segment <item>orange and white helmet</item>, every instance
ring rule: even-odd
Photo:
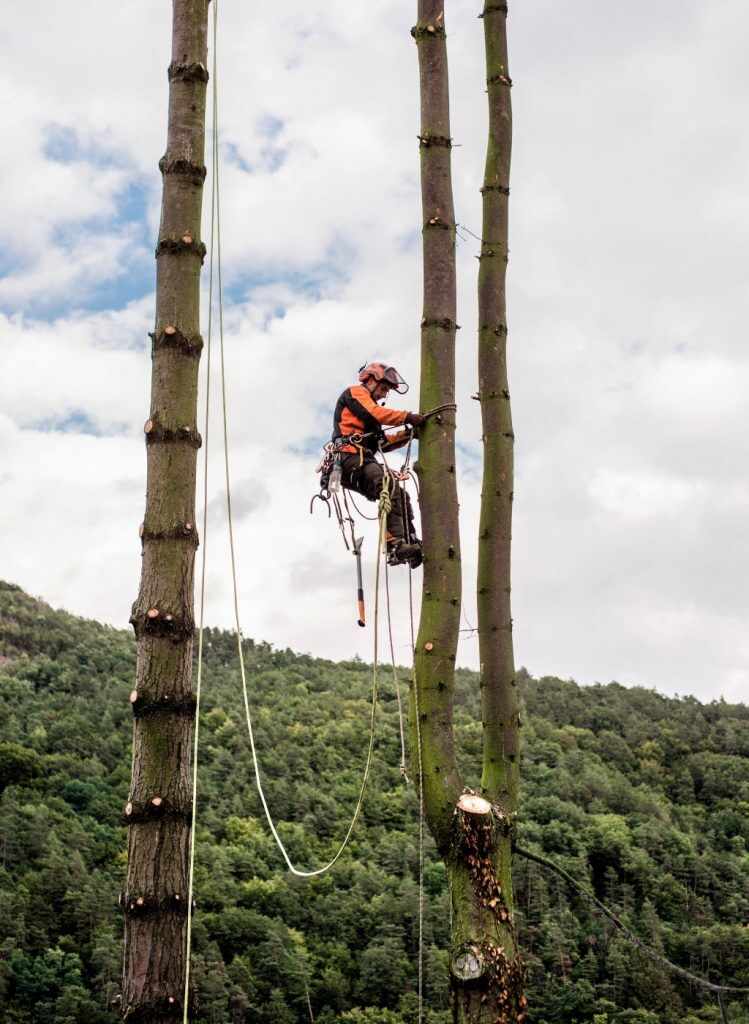
[[[393,390],[401,394],[405,394],[409,386],[394,367],[388,366],[384,363],[380,362],[370,362],[361,367],[359,371],[358,380],[362,383],[371,378],[379,382],[384,382]]]

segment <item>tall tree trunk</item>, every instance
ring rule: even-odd
[[[524,1017],[518,993],[520,971],[512,940],[506,876],[509,871],[507,816],[487,799],[464,791],[454,752],[452,721],[455,665],[461,603],[461,577],[458,504],[455,471],[455,414],[447,410],[429,419],[420,437],[418,470],[425,557],[421,616],[415,654],[410,733],[423,792],[425,817],[446,865],[452,912],[451,982],[455,1020],[465,1024],[513,1024]],[[419,0],[417,26],[411,31],[418,45],[421,94],[421,177],[423,212],[424,300],[422,321],[421,404],[425,410],[455,402],[455,226],[450,169],[451,147],[444,0]]]
[[[511,607],[511,536],[514,477],[514,442],[507,371],[506,270],[508,259],[508,217],[512,122],[506,24],[507,5],[497,0],[485,0],[483,19],[485,41],[489,126],[484,181],[482,189],[483,217],[478,283],[478,371],[484,452],[477,585],[477,601],[483,728],[483,758],[482,791],[499,812],[500,823],[494,860],[505,918],[499,930],[508,965],[507,980],[512,985],[511,1000],[521,1014],[523,1002],[523,979],[513,925],[512,844],[518,801],[519,771],[519,715],[513,651]]]
[[[415,654],[415,670],[420,718],[425,811],[430,829],[442,851],[448,847],[454,808],[462,789],[453,747],[452,718],[455,661],[461,609],[461,568],[455,456],[455,412],[449,409],[429,419],[420,436],[417,470],[420,483],[420,502],[424,550],[422,608]],[[419,0],[417,25],[411,30],[418,47],[421,93],[421,118],[420,145],[423,224],[424,299],[421,326],[421,406],[427,409],[455,403],[456,272],[455,267],[455,222],[452,193],[447,59],[442,0]],[[416,742],[414,716],[411,729]]]
[[[186,963],[186,923],[191,805],[190,750],[195,703],[190,682],[194,628],[195,494],[197,450],[202,442],[197,427],[198,366],[203,343],[199,333],[200,272],[206,249],[200,239],[204,165],[208,0],[173,0],[173,29],[167,150],[159,165],[163,176],[162,214],[157,247],[156,323],[152,339],[152,382],[150,416],[146,423],[147,479],[146,513],[141,530],[143,560],[140,590],[131,617],[137,641],[137,682],[131,696],[134,715],[133,772],[126,818],[130,828],[127,883],[121,901],[125,914],[125,953],[122,1004],[123,1021],[152,1024],[181,1014]]]

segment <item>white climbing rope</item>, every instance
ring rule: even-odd
[[[412,658],[412,682],[414,698],[414,713],[417,742],[417,758],[416,762],[419,811],[419,836],[418,840],[419,856],[418,943],[418,1024],[423,1024],[424,1016],[424,847],[424,827],[425,821],[424,806],[420,709],[417,677],[415,667],[415,636],[413,602],[412,568],[410,563],[408,581],[410,635]],[[388,626],[390,634],[390,645],[400,711],[400,694],[395,663],[390,612],[389,589],[387,589],[388,607]],[[411,541],[409,519],[406,511],[405,497],[401,496],[407,543]],[[406,473],[411,477],[410,458],[412,440],[410,438],[401,475]],[[405,484],[389,469],[385,455],[381,452],[386,471],[398,485],[405,489]],[[403,731],[402,716],[401,712],[401,735]],[[387,584],[387,565],[386,567],[386,586]]]
[[[252,756],[256,785],[268,826],[290,872],[296,876],[308,878],[323,874],[334,866],[347,847],[361,812],[372,765],[375,735],[378,685],[380,560],[385,557],[386,520],[389,509],[389,496],[383,487],[379,512],[380,521],[375,576],[375,598],[373,640],[373,668],[369,738],[366,761],[356,805],[344,838],[333,857],[318,869],[303,870],[293,864],[278,832],[264,792],[254,734],[242,640],[232,510],[223,312],[218,96],[218,0],[213,1],[212,103],[211,161],[212,171],[208,325],[206,351],[206,390],[204,440],[202,541],[196,690],[196,709],[193,746],[191,826],[189,852],[185,983],[183,1003],[183,1024],[188,1024],[191,963],[199,751],[199,720],[203,669],[206,571],[211,357],[214,326],[214,301],[217,301],[223,432],[224,467],[235,626],[245,714]],[[420,886],[419,909],[419,1023],[423,1020],[423,825],[420,824],[419,856]],[[421,782],[421,746],[417,699],[417,721],[420,809],[420,818],[423,819],[423,798]],[[394,672],[395,668],[389,603],[388,599],[388,616]],[[411,606],[411,629],[413,650],[413,610]]]
[[[218,0],[214,0],[213,15],[213,64],[212,117],[213,123],[211,160],[214,171],[212,175],[208,322],[206,353],[206,393],[204,427],[205,453],[203,479],[203,512],[201,537],[201,558],[197,672],[195,692],[196,702],[193,742],[191,828],[189,847],[185,980],[183,998],[183,1024],[188,1024],[190,999],[191,962],[195,855],[197,812],[199,732],[202,680],[205,609],[206,564],[208,525],[208,462],[207,458],[210,427],[211,344],[213,329],[214,251],[217,198],[217,182],[215,172],[218,142],[217,125],[217,52]]]
[[[218,136],[219,129],[218,114],[217,35],[218,5],[214,0],[213,105],[213,176],[215,200],[212,204],[212,253],[215,233],[216,296],[218,308],[218,323],[223,432],[224,468],[235,627],[246,721],[252,756],[256,785],[266,819],[272,834],[290,872],[300,877],[312,877],[328,871],[338,860],[347,846],[361,811],[372,762],[375,734],[378,673],[378,617],[380,564],[378,547],[378,558],[376,570],[373,674],[369,741],[366,761],[358,798],[350,823],[340,846],[335,854],[325,865],[313,870],[302,870],[293,864],[279,834],[263,788],[258,754],[255,741],[242,639],[238,591],[238,576],[233,524],[228,423],[223,311],[220,166]],[[207,477],[208,454],[207,446],[204,466]],[[214,274],[211,266],[211,280]]]

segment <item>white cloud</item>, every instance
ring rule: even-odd
[[[4,372],[0,376],[0,408],[20,426],[47,421],[63,421],[76,412],[85,412],[102,432],[127,430],[134,433],[148,417],[148,388],[149,372],[144,358],[152,304],[149,299],[133,303],[120,310],[91,315],[73,314],[49,323],[0,315],[0,344]]]
[[[749,13],[739,0],[636,2],[624,10],[584,0],[571,31],[566,8],[548,1],[513,7],[509,23],[515,128],[509,281],[510,367],[517,449],[514,585],[517,660],[535,672],[660,686],[664,690],[745,698],[747,591],[747,362],[745,354],[749,137],[739,129],[747,99],[744,49]],[[418,79],[411,12],[394,0],[379,5],[375,27],[345,0],[292,0],[248,15],[241,5],[222,5],[222,199],[229,400],[243,624],[246,634],[333,657],[371,654],[371,636],[354,625],[354,567],[333,524],[306,509],[315,486],[313,441],[329,436],[332,403],[363,360],[381,354],[417,386],[421,284],[418,176]],[[0,320],[0,426],[3,550],[0,573],[57,603],[122,625],[138,585],[137,535],[145,487],[141,426],[148,413],[150,297],[89,312],[85,303],[144,267],[143,217],[155,238],[166,117],[169,11],[138,0],[110,9],[84,0],[71,12],[31,0],[5,25],[4,95],[10,95],[2,232],[7,261],[0,296],[9,313]],[[457,220],[478,232],[486,123],[481,25],[474,5],[460,3],[448,17]],[[461,331],[458,337],[459,440],[467,453],[479,454],[479,408],[469,397],[475,390],[475,239],[458,244]],[[208,586],[210,622],[232,622],[221,492],[218,391],[213,392]],[[473,459],[461,471],[466,614],[472,619],[479,482]],[[374,535],[369,524],[365,548],[370,608]],[[394,606],[406,608],[405,576],[393,574]],[[53,298],[61,310],[47,323],[38,317],[38,304]],[[407,661],[407,623],[399,617],[397,646]],[[468,639],[458,660],[476,664],[476,640]],[[107,436],[83,436],[81,423]]]
[[[670,518],[684,515],[685,506],[701,497],[706,490],[700,482],[677,479],[671,479],[644,473],[616,473],[602,467],[589,484],[589,493],[594,503],[600,506],[603,510],[616,516],[626,516],[640,518],[663,516]]]

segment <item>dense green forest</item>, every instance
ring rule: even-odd
[[[715,981],[739,985],[749,980],[749,708],[609,685],[588,687],[522,673],[524,745],[520,843],[553,858],[597,893],[642,940],[683,966]],[[400,779],[396,701],[385,676],[373,778],[350,850],[329,874],[309,881],[290,877],[262,820],[253,779],[232,634],[211,629],[207,635],[198,819],[194,965],[202,1024],[304,1024],[313,1015],[318,1024],[411,1024],[416,1018],[418,907],[417,801]],[[134,642],[130,634],[52,610],[10,584],[0,583],[0,1004],[3,1024],[110,1024],[118,1019],[121,920],[117,902],[125,870],[123,811],[129,783]],[[289,851],[301,866],[316,866],[334,851],[355,801],[365,755],[371,668],[362,662],[335,663],[245,640],[265,784]],[[520,931],[528,969],[529,1024],[693,1024],[722,1020],[716,1003],[645,958],[548,869],[518,858],[516,866]],[[448,905],[441,862],[428,845],[425,974],[428,1024],[447,1024],[451,1017],[447,988]],[[456,730],[466,776],[476,781],[481,730],[476,676],[460,670]],[[749,1021],[749,1006],[728,1001],[730,1021]]]

